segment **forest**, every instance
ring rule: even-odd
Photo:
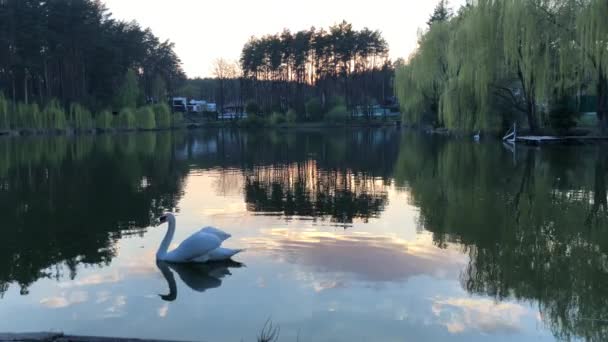
[[[0,0],[0,129],[15,129],[25,125],[33,129],[62,129],[68,126],[85,129],[95,126],[157,127],[153,108],[137,109],[143,105],[164,102],[167,96],[186,79],[171,41],[161,41],[148,29],[144,29],[135,22],[126,22],[114,19],[102,2],[91,0],[54,1],[48,0]],[[167,121],[166,108],[157,109],[163,121]]]
[[[400,103],[404,121],[410,124],[459,131],[503,131],[515,123],[534,132],[551,130],[560,133],[570,132],[578,125],[583,124],[595,131],[604,133],[608,131],[608,2],[604,0],[561,0],[557,1],[537,0],[483,0],[471,1],[453,14],[446,1],[441,0],[428,22],[428,26],[419,36],[419,47],[396,72],[396,93]],[[580,113],[597,113],[591,117]]]
[[[356,30],[350,23],[343,21],[325,29],[314,28],[293,33],[287,29],[280,33],[250,38],[243,48],[240,60],[234,64],[222,59],[216,61],[213,69],[214,79],[190,80],[184,89],[185,93],[216,99],[221,112],[226,106],[243,108],[248,114],[272,115],[299,121],[342,120],[357,106],[368,108],[374,105],[383,105],[393,97],[394,66],[388,56],[389,48],[380,31],[367,29]]]

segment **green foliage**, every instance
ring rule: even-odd
[[[329,122],[336,123],[342,123],[348,121],[349,117],[349,114],[347,109],[345,105],[335,105],[325,116],[325,120]]]
[[[46,106],[44,110],[44,119],[46,128],[50,130],[63,131],[67,128],[67,119],[66,114],[58,100],[51,100]]]
[[[432,15],[427,22],[427,24],[429,27],[436,23],[444,22],[448,20],[451,16],[451,11],[449,7],[448,6],[448,1],[446,0],[440,0],[434,11]]]
[[[254,102],[250,102],[246,104],[245,109],[246,113],[249,115],[258,115],[261,113],[261,109],[259,105],[256,103]]]
[[[95,125],[91,112],[82,106],[78,104],[73,103],[70,107],[70,119],[72,127],[77,130],[81,131],[92,130]]]
[[[608,68],[602,66],[608,55],[608,25],[605,16],[608,6],[605,1],[587,0],[580,2],[569,0],[554,2],[539,0],[524,1],[514,0],[495,1],[491,0],[480,0],[463,7],[455,17],[445,19],[442,2],[435,11],[440,20],[431,20],[429,27],[419,38],[419,49],[396,72],[395,89],[405,121],[411,124],[426,124],[460,130],[498,129],[506,122],[525,120],[532,131],[548,120],[541,108],[563,96],[578,97],[581,89],[599,89],[608,96],[608,91],[598,86],[603,78],[597,74],[607,72]],[[592,71],[582,73],[585,68]]]
[[[573,128],[577,125],[577,116],[570,106],[568,104],[568,99],[565,97],[563,97],[553,105],[549,114],[549,119],[551,127],[559,134],[566,134]]]
[[[289,109],[285,116],[285,119],[287,123],[292,124],[296,122],[298,117],[297,112],[293,109]]]
[[[172,124],[171,119],[171,112],[169,106],[165,104],[158,104],[153,107],[155,118],[156,128],[161,129],[166,129],[171,128]]]
[[[114,118],[118,121],[116,126],[120,129],[125,130],[133,130],[137,128],[136,124],[136,120],[134,110],[130,108],[123,108],[120,112],[117,118]]]
[[[16,107],[15,112],[14,124],[12,125],[14,129],[20,130],[31,131],[29,130],[37,131],[43,129],[44,127],[39,107],[36,103],[30,104],[19,103]]]
[[[284,114],[277,112],[273,112],[270,117],[269,120],[270,125],[276,126],[282,124],[286,122],[286,118]]]
[[[317,98],[315,97],[306,102],[305,107],[307,119],[314,121],[318,121],[322,119],[323,117],[323,107],[321,101]]]
[[[247,118],[239,122],[240,125],[245,128],[259,128],[263,127],[267,125],[267,121],[262,117],[259,115],[253,114],[249,114],[249,112]]]
[[[106,110],[98,114],[96,118],[95,119],[96,128],[106,131],[112,129],[113,127],[113,116],[111,112]]]
[[[9,103],[2,92],[0,90],[0,130],[6,130],[10,129],[9,112]]]
[[[155,113],[153,109],[149,106],[145,106],[138,109],[136,116],[136,127],[141,130],[151,130],[156,129]]]
[[[134,70],[129,69],[125,75],[122,84],[118,90],[115,99],[115,106],[118,108],[127,108],[136,109],[138,100],[140,97],[140,93],[138,77]]]

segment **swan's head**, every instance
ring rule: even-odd
[[[170,213],[167,213],[165,214],[159,218],[160,225],[161,224],[163,224],[172,221],[170,220],[175,220],[174,215]]]

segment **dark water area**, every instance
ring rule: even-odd
[[[197,340],[254,340],[270,317],[281,329],[281,340],[321,341],[384,340],[524,341],[579,340],[608,340],[608,211],[607,192],[608,145],[510,149],[495,141],[450,140],[386,128],[325,130],[301,132],[216,130],[71,137],[0,138],[0,232],[3,244],[0,250],[0,332],[61,331],[71,334]],[[175,244],[205,225],[214,225],[233,234],[229,247],[248,249],[231,263],[191,266],[156,264],[154,256],[167,227],[156,227],[156,219],[165,211],[178,212]]]

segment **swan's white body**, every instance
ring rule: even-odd
[[[480,131],[475,135],[473,137],[474,141],[480,141]]]
[[[241,251],[221,247],[222,242],[231,237],[231,235],[213,227],[206,227],[195,233],[183,241],[178,247],[171,251],[168,250],[174,235],[176,227],[176,220],[173,214],[166,214],[164,217],[168,223],[168,230],[157,252],[156,257],[157,260],[173,263],[202,263],[210,261],[217,261],[228,260]]]

